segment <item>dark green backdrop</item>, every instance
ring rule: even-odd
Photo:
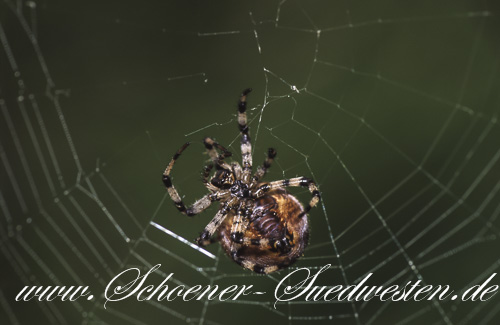
[[[276,283],[296,267],[319,268],[328,263],[333,267],[317,282],[322,285],[351,284],[373,271],[372,285],[402,284],[420,279],[429,284],[448,284],[457,290],[478,283],[499,270],[500,201],[499,54],[499,12],[492,1],[141,1],[5,1],[0,2],[0,268],[0,323],[41,324],[71,323],[144,324],[320,324],[330,322],[343,324],[493,324],[500,319],[500,301],[497,295],[487,302],[352,303],[282,303],[273,308]],[[254,143],[255,164],[261,163],[269,146],[277,148],[278,157],[267,180],[304,176],[315,178],[324,199],[310,214],[311,240],[303,258],[293,267],[270,276],[256,276],[233,263],[216,244],[207,248],[216,258],[210,258],[150,224],[155,223],[192,242],[215,213],[216,206],[193,220],[179,214],[168,198],[159,177],[175,150],[188,140],[194,142],[173,170],[174,183],[189,204],[205,193],[199,175],[207,157],[200,139],[211,135],[233,152],[233,159],[241,159],[236,118],[236,98],[245,87],[255,88],[249,99],[250,132]],[[128,267],[146,269],[157,263],[180,284],[252,284],[266,295],[242,298],[236,302],[110,302],[104,310],[101,294],[111,278]],[[96,298],[75,303],[14,302],[14,297],[24,285],[75,285],[89,285]],[[310,198],[307,190],[291,189],[304,203]],[[164,274],[157,273],[154,280],[159,282]]]

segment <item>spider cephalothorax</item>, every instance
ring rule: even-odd
[[[238,264],[257,273],[269,273],[288,266],[295,262],[302,254],[308,242],[309,228],[307,212],[318,203],[320,195],[315,183],[308,178],[300,177],[269,182],[260,182],[276,156],[276,151],[270,148],[264,162],[252,177],[252,167],[251,144],[246,114],[246,97],[252,89],[245,89],[240,97],[238,105],[238,122],[241,138],[242,166],[237,162],[227,163],[224,159],[231,156],[230,152],[211,138],[205,138],[204,143],[211,160],[210,164],[203,168],[203,183],[210,192],[187,209],[171,182],[170,173],[176,160],[190,143],[187,143],[178,150],[162,175],[162,180],[179,211],[188,216],[193,216],[205,210],[215,201],[220,201],[219,210],[197,239],[198,245],[205,246],[218,239],[228,255]],[[287,187],[308,187],[313,197],[305,209],[295,197],[283,189]],[[215,166],[215,172],[209,181],[210,173]]]

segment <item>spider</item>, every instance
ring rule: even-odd
[[[185,144],[177,151],[162,175],[162,180],[177,209],[183,214],[190,217],[201,213],[216,201],[220,202],[220,206],[215,216],[196,240],[197,244],[202,247],[219,240],[227,255],[241,266],[257,273],[267,274],[289,266],[302,256],[309,239],[309,226],[307,214],[320,200],[320,194],[316,185],[311,179],[300,177],[269,182],[260,182],[261,178],[265,175],[276,155],[275,149],[269,148],[264,162],[252,176],[252,151],[246,112],[246,99],[252,88],[243,90],[238,103],[238,122],[241,138],[242,166],[237,162],[228,163],[224,160],[232,155],[229,151],[211,138],[207,137],[203,141],[212,162],[203,168],[202,182],[210,192],[197,201],[190,207],[186,207],[172,183],[170,174],[176,161],[189,144]],[[307,187],[313,196],[305,209],[296,197],[285,191],[285,187]],[[215,166],[215,171],[209,181],[209,175]]]

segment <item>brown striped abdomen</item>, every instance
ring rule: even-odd
[[[254,240],[259,239],[278,240],[286,236],[290,239],[291,245],[289,252],[283,253],[271,247],[265,248],[254,245],[247,246],[242,244],[237,244],[231,241],[231,230],[233,223],[234,211],[230,212],[222,224],[219,229],[220,242],[227,254],[231,257],[231,246],[235,245],[238,250],[238,257],[243,261],[242,265],[248,269],[252,265],[267,268],[269,270],[275,270],[283,268],[295,262],[303,253],[309,238],[309,226],[307,216],[301,203],[292,195],[283,190],[279,189],[270,192],[266,195],[254,201],[252,214],[249,218],[249,224],[247,228],[244,232],[244,236]]]

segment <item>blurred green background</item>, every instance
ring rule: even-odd
[[[478,283],[499,270],[500,201],[499,54],[499,11],[495,1],[196,1],[4,1],[0,2],[0,153],[1,323],[40,324],[186,324],[325,324],[495,324],[500,318],[500,302],[497,295],[487,302],[352,303],[281,303],[273,310],[273,293],[278,281],[296,267],[318,268],[328,263],[333,265],[317,285],[353,284],[373,271],[372,285],[402,284],[420,279],[429,284],[448,284],[457,290]],[[210,135],[233,152],[233,159],[241,159],[235,105],[242,88],[253,87],[249,100],[250,131],[254,147],[254,166],[262,162],[269,146],[277,149],[278,156],[266,180],[303,176],[315,178],[324,199],[310,214],[311,240],[303,258],[290,268],[268,276],[257,276],[232,263],[216,243],[206,249],[217,257],[210,258],[149,224],[155,222],[192,242],[215,213],[217,206],[192,219],[180,215],[167,197],[159,176],[175,151],[188,140],[193,142],[174,168],[173,182],[189,204],[206,193],[200,181],[201,168],[207,160],[201,140]],[[236,302],[139,302],[131,300],[104,306],[100,295],[111,278],[129,266],[145,269],[160,262],[162,271],[184,284],[251,284],[266,295],[247,297]],[[89,285],[96,299],[74,303],[14,302],[14,297],[24,285],[77,285]],[[307,190],[291,189],[304,203],[310,198]],[[158,284],[164,274],[155,275]]]

